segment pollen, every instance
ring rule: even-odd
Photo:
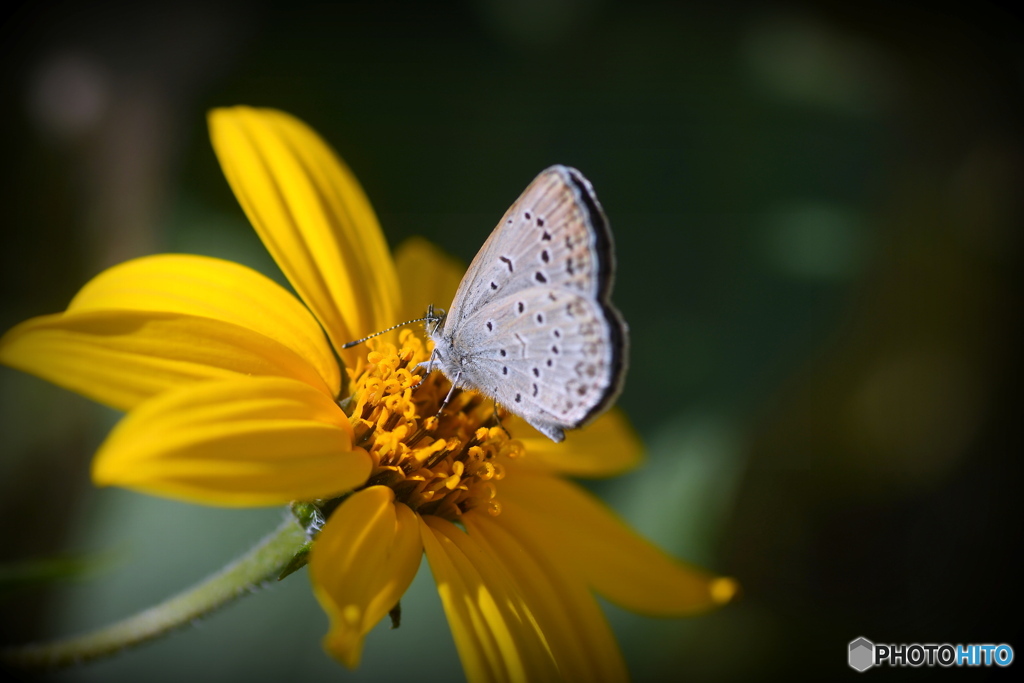
[[[479,508],[494,516],[501,512],[496,483],[504,477],[503,457],[520,457],[524,450],[521,443],[510,438],[498,421],[505,413],[490,401],[471,391],[455,390],[448,404],[438,413],[451,385],[442,373],[435,372],[428,376],[418,364],[429,359],[429,349],[411,330],[400,333],[399,347],[385,343],[378,344],[356,367],[349,369],[352,397],[343,403],[354,428],[355,444],[368,450],[374,467],[365,486],[384,485],[393,489],[397,499],[421,514],[431,514],[454,521],[470,509]]]

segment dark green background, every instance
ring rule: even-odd
[[[392,245],[420,233],[468,263],[504,210],[536,173],[553,162],[575,165],[591,179],[615,230],[619,268],[614,298],[632,328],[631,370],[621,402],[649,446],[649,463],[638,473],[592,486],[643,533],[675,554],[739,579],[742,599],[716,614],[692,620],[652,620],[608,608],[636,680],[849,677],[845,645],[860,635],[877,642],[1020,642],[1020,310],[1023,34],[1017,17],[989,4],[800,3],[779,4],[598,2],[314,3],[35,4],[2,17],[0,328],[62,308],[88,277],[125,258],[164,251],[204,253],[242,261],[280,278],[221,177],[203,120],[210,107],[241,103],[282,108],[309,122],[339,151],[363,183]],[[208,509],[89,486],[88,460],[117,416],[42,382],[0,367],[0,561],[67,555],[88,560],[89,572],[56,589],[0,594],[0,633],[6,642],[68,634],[131,614],[216,569],[275,525],[281,512]],[[346,673],[319,651],[326,623],[301,574],[174,637],[115,659],[53,677],[60,681],[459,680],[461,672],[426,566],[404,603],[403,627],[371,633],[360,670]]]

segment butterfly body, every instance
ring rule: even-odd
[[[490,396],[556,442],[564,439],[564,430],[581,427],[606,409],[622,389],[628,345],[626,325],[609,300],[614,274],[613,244],[607,221],[589,182],[576,169],[554,165],[538,175],[503,217],[472,262],[445,316],[429,330],[435,345],[433,362],[454,384]]]

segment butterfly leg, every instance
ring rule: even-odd
[[[500,427],[507,437],[511,439],[512,436],[509,432],[504,426],[502,422],[499,414],[497,401],[495,400],[493,403],[493,410],[492,417],[497,426]]]
[[[440,417],[444,409],[449,403],[457,386],[458,381],[461,378],[462,372],[460,371],[456,373],[456,377],[452,380],[450,389],[438,410],[436,416]]]
[[[434,349],[428,361],[418,363],[415,368],[416,370],[423,369],[425,372],[423,378],[424,381],[433,371],[433,366],[438,353],[437,349]]]

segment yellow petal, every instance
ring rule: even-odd
[[[467,679],[471,683],[487,681],[537,681],[560,680],[554,661],[538,625],[508,576],[494,558],[488,555],[478,543],[448,521],[426,515],[422,529],[424,546]]]
[[[403,307],[399,317],[403,321],[423,317],[429,305],[433,304],[435,308],[448,309],[465,272],[465,266],[459,263],[425,239],[414,237],[405,241],[396,249],[395,259],[401,290]]]
[[[240,107],[213,110],[208,118],[213,145],[230,185],[257,232],[293,286],[320,321],[336,349],[348,342],[396,324],[400,294],[394,265],[372,207],[353,174],[323,140],[303,122],[281,111]],[[349,366],[354,366],[358,351],[340,351]]]
[[[558,477],[511,468],[501,483],[502,524],[510,529],[520,529],[516,536],[540,535],[548,547],[561,554],[560,561],[572,567],[592,588],[612,602],[632,611],[657,616],[677,616],[709,609],[729,601],[736,591],[736,584],[730,579],[720,578],[670,557],[631,530],[599,501],[577,486]]]
[[[317,597],[330,619],[331,627],[323,642],[324,648],[349,668],[355,668],[359,662],[364,637],[395,605],[413,580],[419,566],[423,550],[418,518],[406,505],[394,502],[394,493],[389,487],[375,486],[354,493],[333,513],[314,543],[309,566],[310,576]]]
[[[520,539],[503,527],[504,514],[494,517],[472,511],[461,518],[471,537],[506,570],[513,580],[517,591],[524,599],[545,636],[563,679],[570,681],[626,681],[628,675],[618,644],[598,604],[582,578],[573,575],[557,562],[558,553],[553,552],[532,534]]]
[[[69,305],[68,311],[128,309],[173,312],[213,318],[245,327],[281,343],[312,364],[334,395],[340,388],[340,372],[332,351],[316,319],[292,294],[262,274],[234,262],[202,256],[163,254],[135,259],[113,267],[101,273],[82,288]]]
[[[220,379],[241,376],[270,376],[289,377],[306,383],[327,395],[334,396],[319,374],[307,361],[280,343],[246,328],[218,320],[170,312],[87,310],[82,312],[50,315],[32,319],[15,327],[0,340],[0,362],[40,377],[117,409],[128,410],[141,401],[164,391],[199,380]]]
[[[529,468],[538,465],[542,468],[570,476],[589,477],[605,477],[617,475],[632,469],[641,463],[643,454],[641,442],[620,410],[613,408],[582,429],[565,431],[565,442],[557,443],[541,434],[519,417],[514,416],[504,422],[509,432],[525,446],[528,457],[522,460],[522,465]]]
[[[157,495],[214,505],[237,506],[279,505],[294,500],[306,500],[337,495],[363,483],[369,475],[372,463],[364,450],[352,448],[352,427],[343,412],[328,396],[298,381],[276,378],[253,378],[205,382],[167,392],[139,405],[115,427],[94,458],[92,473],[96,485],[115,485]]]

